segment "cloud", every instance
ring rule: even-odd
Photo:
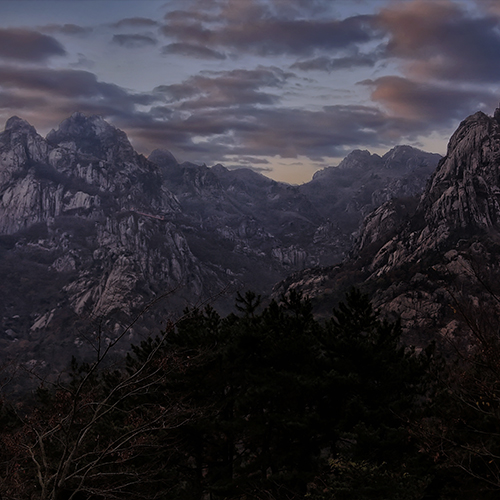
[[[372,87],[372,99],[384,105],[392,115],[414,122],[420,122],[422,130],[427,126],[429,130],[436,129],[443,125],[449,125],[454,121],[462,118],[480,109],[493,109],[498,97],[494,93],[487,90],[467,90],[424,82],[417,82],[407,78],[392,76],[386,76],[373,80],[364,81],[360,83]]]
[[[387,77],[365,82],[373,88],[373,99],[387,107],[387,112],[374,106],[348,105],[329,106],[315,111],[280,106],[281,89],[293,75],[275,67],[201,74],[187,79],[183,84],[159,86],[147,94],[134,94],[116,85],[99,81],[93,73],[85,71],[26,68],[3,66],[0,70],[0,108],[5,117],[7,107],[10,114],[37,116],[40,124],[52,126],[78,110],[85,113],[101,115],[126,132],[137,149],[146,153],[158,147],[166,147],[178,158],[194,162],[240,164],[267,167],[266,161],[259,162],[259,158],[276,156],[284,158],[307,157],[314,161],[329,157],[341,157],[354,148],[391,147],[405,138],[414,139],[437,128],[446,121],[460,115],[475,104],[472,94],[453,92],[448,96],[431,86],[420,86],[404,78]],[[151,107],[148,112],[141,111],[141,106]]]
[[[234,161],[234,155],[298,157],[321,158],[325,156],[341,156],[348,148],[378,146],[384,142],[391,146],[403,136],[415,136],[429,128],[429,124],[394,116],[370,106],[330,106],[318,111],[312,111],[296,108],[290,109],[280,106],[282,90],[295,75],[274,67],[259,67],[253,70],[237,70],[196,75],[179,84],[158,86],[153,91],[166,99],[168,106],[155,107],[151,112],[151,121],[142,116],[141,127],[137,122],[133,125],[135,138],[147,148],[157,147],[162,142],[178,156],[193,161]]]
[[[19,109],[27,109],[36,108],[47,105],[47,100],[41,97],[37,97],[21,96],[15,94],[11,92],[4,92],[0,91],[0,109],[10,109],[14,108]]]
[[[270,165],[270,161],[267,159],[261,157],[253,156],[242,156],[237,159],[240,165],[246,164],[245,165],[249,164]]]
[[[110,25],[111,27],[115,28],[132,27],[136,28],[143,27],[150,28],[158,26],[158,22],[154,20],[149,18],[139,17],[134,17],[132,18],[126,18],[119,21]]]
[[[222,52],[215,51],[203,46],[186,43],[172,43],[162,48],[162,52],[164,55],[173,54],[196,58],[201,59],[214,59],[223,60],[227,58]]]
[[[153,46],[158,43],[156,39],[152,37],[147,35],[135,34],[118,34],[113,36],[112,42],[121,46],[129,48],[139,48],[147,46]]]
[[[395,136],[400,137],[403,131],[412,132],[410,125],[397,118],[391,117],[374,107],[358,106],[331,106],[318,111],[272,107],[247,106],[241,109],[241,113],[224,113],[219,109],[204,108],[188,115],[174,112],[163,120],[152,120],[150,116],[144,115],[133,122],[127,124],[137,144],[146,149],[153,149],[163,144],[178,157],[186,160],[213,163],[225,161],[234,162],[234,156],[277,156],[291,158],[305,156],[314,159],[343,156],[349,148],[377,146],[394,143]]]
[[[60,34],[74,36],[85,36],[93,32],[95,28],[89,27],[83,27],[78,25],[72,24],[64,24],[62,25],[58,24],[49,24],[51,25],[46,25],[39,28],[41,32]]]
[[[323,56],[303,61],[299,61],[290,66],[290,68],[302,71],[322,71],[331,72],[337,70],[349,69],[359,67],[374,67],[378,60],[380,58],[374,54],[357,54],[336,58],[332,58],[327,56]]]
[[[214,76],[213,82],[205,82],[207,105],[197,107],[199,97],[194,85],[186,94],[190,106],[184,108],[185,100],[175,101],[169,105],[162,103],[172,89],[160,88],[149,94],[132,94],[115,85],[99,81],[91,72],[64,70],[34,70],[0,67],[0,108],[9,108],[9,115],[18,114],[27,118],[37,116],[36,126],[53,126],[77,110],[90,114],[99,114],[127,132],[135,147],[145,153],[159,147],[166,147],[177,157],[188,161],[212,163],[223,162],[234,164],[237,157],[243,157],[238,163],[265,167],[269,164],[258,157],[275,156],[294,158],[304,155],[312,160],[345,155],[347,149],[396,144],[402,134],[412,135],[421,132],[424,125],[388,115],[375,107],[365,106],[332,106],[316,111],[280,107],[275,101],[272,105],[261,105],[273,101],[261,97],[266,83],[278,86],[284,77],[278,70],[265,69],[224,73]],[[152,105],[150,112],[139,111],[138,105]],[[217,88],[220,94],[209,96]]]
[[[204,11],[196,13],[192,11],[176,11],[166,15],[166,22],[162,29],[164,36],[175,38],[178,42],[205,46],[215,50],[225,49],[268,55],[292,54],[305,56],[313,54],[317,50],[330,50],[346,48],[370,41],[379,37],[380,33],[373,27],[370,16],[356,16],[341,20],[329,18],[315,19],[280,17],[263,4],[252,0],[241,0],[237,2],[221,2],[218,11]]]
[[[17,88],[49,92],[64,96],[73,98],[94,96],[98,95],[102,96],[117,92],[122,92],[117,85],[98,82],[97,77],[92,73],[86,71],[61,69],[61,70],[33,68],[22,68],[10,66],[4,66],[0,68],[0,85],[9,88]]]
[[[374,108],[363,106],[345,106],[340,105],[326,107],[318,111],[312,111],[297,109],[281,109],[269,110],[255,109],[254,114],[258,127],[254,131],[244,132],[245,139],[244,144],[252,150],[265,149],[267,154],[293,158],[302,155],[314,158],[325,156],[338,156],[339,150],[343,150],[347,146],[354,146],[360,144],[374,144],[374,130],[386,125],[386,118],[381,112]],[[378,137],[377,142],[384,141],[383,137]]]
[[[144,105],[148,107],[158,103],[160,97],[156,94],[134,93],[114,84],[100,81],[93,73],[78,70],[39,68],[24,68],[0,66],[0,116],[5,119],[15,115],[21,116],[35,126],[39,131],[46,132],[75,112],[79,111],[89,115],[100,115],[118,127],[133,132],[135,126],[142,127],[142,123],[168,119],[168,112],[152,114],[140,111]]]
[[[289,78],[294,75],[277,68],[268,68],[260,67],[253,70],[235,70],[204,75],[197,75],[190,78],[180,84],[166,85],[155,88],[155,92],[162,94],[172,103],[179,103],[183,110],[196,110],[204,108],[217,108],[240,107],[251,105],[275,105],[280,100],[279,96],[264,89],[276,88],[281,89]]]
[[[165,27],[178,25],[182,25],[190,23],[194,24],[206,22],[209,23],[215,22],[219,19],[218,15],[212,13],[204,12],[206,5],[201,5],[201,4],[190,10],[176,10],[168,12],[165,16],[167,23]]]
[[[328,14],[332,7],[332,3],[331,0],[271,0],[270,2],[272,10],[278,17],[293,18],[301,17],[305,16],[309,17],[322,14]]]
[[[162,85],[147,93],[132,93],[116,85],[100,81],[92,72],[44,68],[23,68],[4,66],[0,68],[0,108],[11,102],[10,114],[36,114],[45,125],[50,119],[60,121],[77,110],[90,114],[99,114],[127,132],[135,146],[143,153],[159,147],[165,147],[184,160],[210,163],[225,162],[234,164],[237,156],[248,157],[245,161],[258,166],[257,157],[274,156],[293,158],[304,156],[314,160],[345,155],[346,150],[362,147],[380,147],[385,144],[389,147],[400,142],[402,137],[414,138],[423,133],[433,130],[435,123],[427,120],[430,113],[447,112],[446,107],[462,102],[472,103],[472,96],[455,95],[434,111],[435,102],[429,102],[426,114],[415,114],[424,101],[426,89],[412,89],[411,82],[385,78],[364,83],[373,87],[373,98],[387,107],[389,112],[385,112],[373,106],[330,106],[316,111],[280,106],[282,90],[294,75],[275,67],[259,67],[252,70],[237,70],[199,74],[177,85]],[[407,101],[414,104],[412,109],[396,109]],[[23,107],[23,102],[30,102],[30,108]],[[147,106],[150,110],[142,112],[142,106]],[[436,102],[444,98],[435,95]]]
[[[432,2],[424,0],[414,0],[395,4],[391,8],[383,9],[377,18],[378,25],[388,32],[390,38],[387,47],[387,56],[401,59],[406,62],[405,73],[422,80],[432,78],[443,80],[465,82],[498,82],[500,78],[500,66],[497,61],[500,50],[500,34],[498,18],[490,15],[472,17],[459,3],[448,0],[437,0]]]
[[[0,29],[0,58],[25,62],[43,62],[52,57],[67,55],[64,47],[53,37],[39,33],[40,32],[25,29],[10,28],[6,29]]]
[[[74,68],[89,69],[93,68],[95,66],[95,62],[89,59],[84,55],[86,54],[79,53],[77,54],[78,60],[76,63],[70,63],[70,65],[69,66]]]
[[[151,105],[158,101],[158,97],[152,94],[134,94],[116,85],[99,81],[93,73],[80,70],[37,68],[23,68],[8,66],[0,66],[0,92],[7,92],[13,96],[11,110],[14,115],[18,104],[24,99],[32,103],[31,114],[56,116],[60,119],[65,118],[76,110],[111,117],[125,116],[134,114],[138,105]]]
[[[500,5],[497,0],[476,0],[477,3],[479,7],[483,9],[487,12],[495,15],[500,16]]]

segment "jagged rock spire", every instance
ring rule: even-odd
[[[25,120],[17,116],[12,116],[12,117],[8,119],[5,125],[5,131],[12,130],[18,130],[22,129],[31,131],[36,134],[35,128],[31,125]]]
[[[494,113],[494,117],[496,121],[500,123],[500,106],[497,108],[496,109]]]

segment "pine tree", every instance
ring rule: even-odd
[[[330,450],[330,473],[325,476],[326,486],[321,494],[312,493],[310,497],[319,498],[363,499],[374,498],[420,499],[430,480],[428,474],[431,466],[417,454],[417,444],[412,441],[409,422],[419,417],[424,397],[429,391],[430,380],[427,374],[432,358],[432,347],[418,355],[413,350],[400,344],[401,329],[399,324],[380,320],[371,305],[368,296],[353,288],[346,296],[346,301],[333,310],[332,318],[327,322],[322,341],[322,354],[324,390],[327,395],[321,414],[331,421],[331,431],[325,434]]]

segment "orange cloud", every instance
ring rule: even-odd
[[[399,3],[390,8],[383,9],[378,17],[378,21],[384,29],[391,33],[391,37],[388,47],[389,52],[395,56],[412,58],[432,55],[433,47],[438,44],[443,34],[443,24],[455,21],[460,14],[457,6],[452,4],[449,0],[438,0],[434,1],[420,0],[415,0],[410,2]]]
[[[390,8],[383,9],[377,17],[378,25],[387,32],[389,39],[386,50],[387,56],[402,60],[404,73],[422,81],[434,80],[466,82],[500,82],[500,68],[498,64],[498,55],[500,51],[500,33],[498,29],[498,18],[491,15],[472,16],[460,4],[447,0],[414,0],[409,2],[395,4]]]
[[[366,81],[362,83],[373,87],[372,99],[382,104],[393,116],[397,116],[406,120],[432,123],[435,126],[448,123],[452,120],[465,116],[473,110],[477,110],[482,108],[491,109],[496,104],[497,96],[487,91],[479,92],[475,90],[466,90],[425,82],[417,82],[406,78],[394,76],[386,76],[373,81]]]

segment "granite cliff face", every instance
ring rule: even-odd
[[[148,302],[165,291],[176,288],[182,289],[178,296],[197,300],[223,286],[217,275],[194,256],[184,236],[172,220],[181,207],[175,197],[162,183],[161,173],[149,162],[134,151],[125,135],[97,117],[88,118],[76,113],[43,140],[28,123],[16,118],[10,119],[0,139],[0,241],[2,288],[1,316],[8,341],[26,342],[26,352],[43,343],[44,337],[57,331],[62,338],[61,347],[67,350],[80,336],[74,332],[63,334],[62,328],[78,329],[81,320],[93,329],[92,318],[98,318],[109,336],[118,330]],[[10,342],[5,349],[15,351],[19,346]]]
[[[300,186],[300,190],[309,198],[317,210],[326,218],[331,218],[335,226],[329,230],[333,232],[335,242],[320,262],[323,266],[339,262],[351,248],[353,237],[357,237],[360,225],[365,217],[385,202],[400,197],[409,197],[421,194],[429,177],[434,172],[441,155],[424,152],[409,146],[397,146],[382,156],[364,151],[356,150],[351,153],[336,167],[330,167],[316,173],[311,182]]]
[[[205,242],[215,246],[228,246],[232,248],[233,257],[239,255],[247,258],[268,259],[280,268],[291,270],[317,264],[317,248],[312,242],[315,231],[323,222],[323,218],[296,186],[292,186],[274,181],[248,169],[231,171],[219,164],[211,168],[189,164],[171,164],[162,170],[165,183],[178,199],[183,214],[189,217],[195,230],[190,231],[190,238],[194,246],[199,235],[203,235]],[[256,271],[255,266],[242,260],[238,269],[248,269],[252,274]],[[156,151],[148,158],[162,167],[161,153]],[[212,261],[217,260],[217,256],[213,256]]]
[[[465,119],[450,139],[447,154],[440,162],[420,197],[395,199],[386,202],[365,218],[362,229],[349,257],[341,265],[296,273],[280,284],[276,290],[282,292],[292,287],[301,289],[310,296],[325,304],[324,296],[336,301],[348,285],[358,284],[373,294],[375,303],[387,313],[402,318],[408,337],[416,343],[423,343],[430,338],[441,337],[448,339],[464,332],[464,315],[457,312],[475,308],[484,312],[469,312],[476,317],[488,311],[495,315],[498,308],[500,257],[500,110],[492,117],[480,112]]]
[[[478,237],[487,234],[491,239],[496,239],[500,226],[500,126],[497,116],[491,117],[479,112],[463,121],[449,141],[447,156],[442,160],[429,182],[420,200],[414,216],[406,225],[398,228],[398,234],[385,243],[375,256],[370,268],[379,275],[405,262],[414,262],[424,254],[451,247],[458,238]],[[361,253],[365,247],[368,235],[373,234],[371,223],[375,213],[366,220],[364,232],[355,250]],[[391,204],[380,206],[378,213],[387,216],[391,209]]]
[[[404,195],[418,189],[438,158],[408,147],[398,147],[382,157],[365,152],[353,152],[338,168],[322,171],[308,184],[300,187],[277,182],[248,169],[230,171],[224,167],[180,163],[166,150],[156,150],[147,158],[135,152],[125,134],[97,116],[87,117],[77,112],[43,138],[24,120],[13,116],[0,135],[0,343],[2,359],[19,356],[33,365],[47,363],[47,370],[59,370],[72,352],[91,350],[93,337],[107,342],[133,320],[148,303],[158,301],[129,331],[125,347],[160,328],[163,321],[177,318],[185,307],[201,304],[207,300],[226,313],[233,304],[235,290],[252,289],[265,295],[273,284],[292,272],[323,263],[337,262],[344,256],[364,214],[395,194]]]

